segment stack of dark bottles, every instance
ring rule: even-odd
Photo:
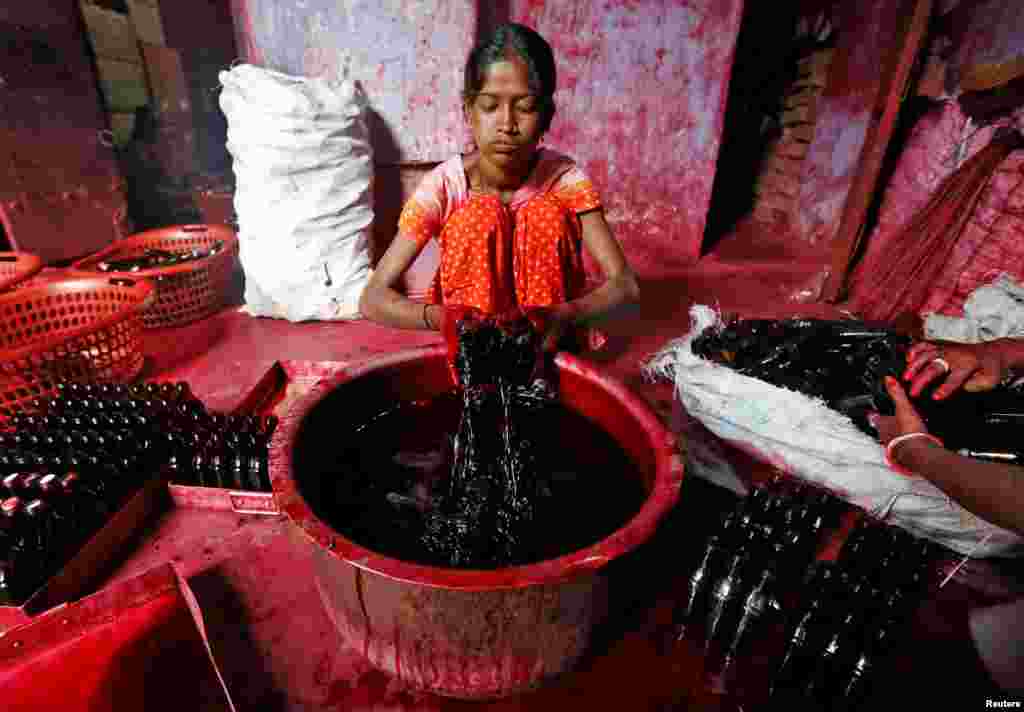
[[[765,638],[765,632],[781,624],[783,613],[791,607],[805,572],[816,557],[825,533],[838,525],[846,504],[824,490],[779,477],[771,483],[754,489],[727,514],[713,533],[689,576],[686,592],[677,605],[674,618],[677,636],[702,646],[708,674],[726,689],[735,690],[735,684],[745,678],[741,668],[759,652],[755,649]]]
[[[782,477],[753,491],[727,512],[690,570],[685,593],[677,603],[674,618],[676,636],[699,646],[704,653],[706,680],[720,691],[742,699],[767,701],[770,709],[809,710],[861,710],[882,667],[897,645],[915,611],[936,583],[933,574],[941,553],[938,546],[860,513],[860,519],[834,561],[818,561],[819,551],[847,514],[858,511],[825,490]]]
[[[224,247],[223,241],[216,241],[209,249],[199,248],[186,251],[176,252],[154,249],[149,249],[139,255],[112,260],[100,261],[96,267],[103,272],[136,272],[143,270],[174,266],[206,258],[219,253]]]
[[[434,505],[426,514],[422,544],[439,563],[455,567],[491,567],[534,559],[536,502],[543,479],[538,473],[536,445],[536,414],[558,402],[551,382],[538,376],[541,337],[525,317],[517,319],[463,320],[457,324],[458,343],[454,363],[459,379],[463,410],[453,442],[453,465],[446,486],[437,493]]]
[[[886,327],[857,321],[835,321],[808,319],[741,320],[705,332],[692,342],[694,353],[752,377],[823,400],[828,406],[848,416],[861,431],[876,436],[867,416],[873,411],[892,416],[894,407],[883,384],[886,376],[900,377],[906,366],[906,353],[912,341],[907,336]],[[1017,434],[1024,419],[1024,391],[1018,386],[1002,385],[993,390],[977,393],[959,392],[939,402],[930,397],[937,384],[933,384],[911,400],[927,422],[930,431],[942,439],[947,446],[973,458],[1015,463],[1024,461],[1024,449]]]
[[[898,648],[900,639],[906,632],[914,612],[936,583],[932,576],[938,551],[935,546],[898,529],[865,517],[846,541],[836,562],[819,562],[808,576],[803,603],[788,619],[784,652],[773,676],[770,695],[772,704],[786,709],[803,710],[864,710],[880,671]]]
[[[168,468],[174,481],[269,491],[267,444],[275,420],[253,417],[232,417],[209,413],[185,383],[84,384],[60,383],[56,396],[31,402],[29,411],[12,416],[0,432],[0,605],[19,605],[71,558],[146,481]]]

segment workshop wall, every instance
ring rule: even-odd
[[[124,212],[123,186],[116,164],[94,70],[77,4],[58,0],[36,0],[28,3],[0,3],[0,83],[5,97],[0,106],[0,221],[7,242],[18,248],[34,252],[50,262],[67,259],[100,248],[120,234]]]
[[[889,53],[897,48],[904,18],[911,13],[914,3],[906,0],[876,0],[871,3],[836,3],[834,10],[839,33],[835,50],[831,58],[828,83],[817,100],[814,135],[803,162],[794,226],[796,238],[810,244],[828,245],[836,234],[847,198],[857,173],[858,165],[879,100],[882,78],[879,71]]]
[[[877,223],[867,242],[865,252],[853,275],[853,293],[865,289],[869,276],[885,258],[894,241],[905,239],[904,229],[947,177],[988,144],[999,125],[1013,125],[1024,129],[1024,105],[984,123],[970,120],[957,101],[962,77],[974,75],[977,65],[1006,66],[1024,57],[1024,5],[986,1],[953,3],[938,7],[939,21],[933,24],[942,30],[942,37],[933,37],[933,46],[945,59],[945,86],[948,93],[921,115],[913,126],[895,162],[890,181],[883,187]],[[1024,252],[1021,237],[1024,232],[1024,179],[1021,172],[1024,161],[1024,151],[1015,151],[1004,161],[990,181],[944,269],[929,294],[923,310],[958,315],[966,298],[973,290],[1004,272],[1024,281]],[[997,79],[1000,69],[986,75]]]
[[[972,67],[987,65],[995,67],[1017,60],[1024,60],[1024,3],[1001,0],[964,0],[949,12],[949,23],[953,49],[950,53],[947,86],[954,94],[964,74],[969,74]]]
[[[362,81],[375,111],[375,148],[379,165],[435,164],[466,148],[468,138],[459,107],[463,61],[481,29],[508,19],[536,27],[552,43],[559,69],[558,113],[545,144],[574,156],[595,181],[604,196],[610,221],[636,267],[646,273],[662,273],[695,261],[699,254],[722,128],[726,92],[742,6],[741,0],[590,2],[548,2],[538,0],[480,3],[467,0],[421,0],[417,2],[350,0],[309,0],[300,8],[270,0],[233,0],[237,46],[246,61],[293,74],[351,77]],[[377,190],[378,201],[405,198]]]

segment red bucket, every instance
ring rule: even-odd
[[[391,354],[325,378],[291,408],[276,431],[271,446],[271,480],[282,511],[298,525],[294,533],[312,547],[317,583],[327,612],[346,640],[378,667],[407,684],[436,694],[467,699],[497,698],[529,690],[570,669],[582,655],[603,612],[607,583],[604,566],[646,542],[678,500],[684,469],[673,438],[643,401],[624,385],[582,360],[563,353],[556,356],[562,405],[589,418],[613,437],[631,458],[647,496],[639,511],[619,529],[596,543],[564,556],[531,564],[492,570],[463,570],[415,564],[376,553],[343,536],[318,517],[302,492],[309,492],[310,474],[296,471],[293,448],[307,418],[331,393],[352,391],[351,407],[373,415],[381,404],[429,398],[450,389],[445,347],[435,346]]]

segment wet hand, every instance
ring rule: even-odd
[[[983,344],[965,344],[922,342],[913,346],[907,353],[907,367],[903,376],[910,384],[909,393],[916,398],[928,384],[939,379],[945,379],[932,395],[935,400],[942,400],[961,388],[969,392],[993,389],[1002,380],[1004,369],[1002,360],[997,349]]]
[[[439,316],[433,325],[443,335],[447,350],[447,359],[450,377],[454,384],[458,385],[459,381],[457,372],[455,368],[455,360],[458,349],[458,325],[463,322],[476,322],[484,319],[484,313],[476,308],[456,305],[442,307],[438,306],[432,311],[439,312]]]
[[[576,310],[571,304],[563,304],[556,307],[537,307],[528,309],[525,314],[537,332],[542,335],[542,350],[547,353],[556,351],[563,337],[573,327]]]

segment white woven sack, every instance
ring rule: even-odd
[[[322,114],[327,117],[353,115],[353,101],[359,91],[352,82],[317,78],[297,77],[248,64],[240,64],[220,73],[219,78],[224,89],[230,106],[237,102],[246,108],[265,116],[279,115],[293,117],[300,122],[316,119]]]
[[[245,310],[254,315],[279,317],[295,321],[358,318],[358,300],[371,273],[369,232],[374,221],[370,189],[373,175],[372,154],[366,120],[367,99],[354,82],[292,76],[244,64],[221,73],[220,103],[228,122],[228,149],[232,157],[236,183],[234,205],[239,227],[240,259],[246,277]]]
[[[970,343],[975,343],[1004,338],[1024,338],[1024,287],[1009,274],[1001,273],[990,283],[980,286],[973,290],[964,303],[962,317],[955,317],[932,313],[927,315],[925,321],[925,335],[929,339]]]
[[[687,336],[670,342],[645,365],[646,374],[674,381],[676,394],[688,413],[719,437],[790,474],[829,488],[853,504],[872,512],[888,514],[889,521],[916,534],[941,543],[958,552],[975,556],[1018,556],[1022,551],[1020,536],[990,524],[966,511],[924,478],[907,478],[886,466],[883,449],[877,441],[861,432],[847,417],[827,407],[822,401],[744,375],[693,354],[690,343],[706,329],[721,324],[719,315],[710,307],[699,305],[691,308],[692,328]]]

